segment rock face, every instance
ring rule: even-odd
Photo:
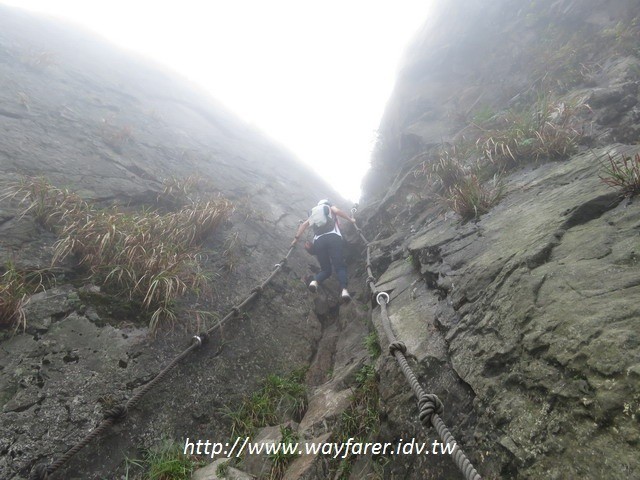
[[[632,20],[640,15],[637,2],[484,2],[443,2],[410,48],[380,128],[380,141],[365,185],[367,230],[373,241],[378,290],[389,291],[392,327],[414,356],[425,390],[438,394],[445,405],[444,419],[484,478],[630,478],[640,476],[637,452],[640,439],[638,363],[640,356],[638,329],[640,288],[640,205],[637,197],[625,198],[601,180],[608,158],[633,157],[640,151],[637,118],[639,72],[637,50],[620,48],[627,34],[637,40],[638,31]],[[521,163],[503,173],[504,196],[488,213],[466,222],[441,204],[421,172],[446,145],[460,144],[484,112],[496,113],[521,107],[523,97],[540,88],[563,102],[587,103],[590,110],[577,118],[575,128],[581,132],[576,153],[564,160]],[[382,397],[390,407],[385,428],[423,438],[434,433],[421,431],[416,416],[416,407],[394,361],[388,360],[380,365]],[[389,468],[402,478],[462,478],[448,458],[405,458],[392,460]],[[595,43],[584,41],[585,51],[578,50],[585,71],[570,78],[571,57],[556,65],[556,51],[568,56],[571,43],[560,39],[579,38],[586,31]],[[379,313],[373,315],[382,339]],[[554,36],[557,28],[570,33]],[[539,61],[545,70],[538,76]]]
[[[639,270],[640,210],[637,196],[625,198],[601,180],[607,159],[640,154],[638,3],[631,0],[441,1],[409,50],[380,128],[380,138],[365,185],[365,204],[357,216],[371,243],[377,290],[390,293],[390,323],[398,339],[404,342],[424,390],[438,395],[445,405],[443,420],[485,479],[639,478],[640,406]],[[177,301],[178,325],[151,335],[129,299],[92,284],[72,258],[50,268],[56,236],[22,211],[16,199],[0,195],[0,264],[22,270],[47,269],[48,289],[27,297],[25,330],[13,335],[3,330],[0,348],[0,478],[25,479],[35,464],[57,459],[98,423],[105,411],[129,398],[190,342],[193,334],[211,325],[264,279],[286,252],[299,218],[319,197],[338,197],[284,152],[183,81],[68,28],[0,7],[0,189],[25,176],[42,176],[100,206],[118,205],[132,212],[153,205],[167,177],[196,175],[235,203],[235,211],[223,228],[204,241],[203,269],[215,278],[213,295]],[[345,413],[359,416],[371,405],[354,402],[354,386],[371,359],[363,345],[371,303],[363,287],[352,281],[354,303],[339,307],[331,281],[312,302],[302,281],[316,261],[297,251],[260,298],[170,373],[120,425],[85,448],[55,475],[70,479],[125,478],[127,461],[162,440],[196,438],[225,441],[230,433],[225,407],[235,405],[267,375],[307,365],[308,407],[288,426],[301,442],[334,442],[345,430]],[[435,432],[420,426],[415,399],[392,357],[382,356],[375,362],[380,397],[369,439],[394,445],[439,440]],[[445,200],[448,190],[425,177],[435,163],[455,158],[467,173],[479,162],[501,178],[503,193],[498,202],[464,222]],[[549,154],[507,155],[497,125],[512,113],[528,111],[533,101],[535,116],[552,126],[565,118],[575,144],[551,160]],[[347,463],[341,478],[461,479],[449,455],[366,455]],[[320,455],[304,455],[292,460],[283,478],[339,478],[337,463]],[[247,479],[242,463],[220,467],[225,459],[216,459],[195,478],[217,478],[220,473]],[[364,280],[361,244],[350,248],[352,280]],[[513,129],[514,149],[550,141],[545,135],[522,137]],[[378,307],[371,314],[384,352],[387,347]],[[252,467],[247,461],[244,468],[258,474],[269,469],[268,461]],[[469,138],[491,128],[493,138]],[[464,158],[462,146],[476,153]]]
[[[0,264],[12,263],[20,270],[50,268],[55,238],[29,216],[20,216],[23,207],[5,197],[9,184],[25,176],[42,176],[55,185],[68,188],[99,206],[117,204],[134,211],[153,203],[165,178],[196,175],[233,202],[236,210],[224,228],[205,242],[204,269],[215,279],[213,296],[181,300],[178,327],[151,335],[124,298],[111,297],[87,281],[71,260],[51,270],[56,285],[28,299],[26,331],[13,336],[5,329],[0,347],[0,478],[26,478],[34,464],[58,458],[100,422],[103,412],[127,399],[190,343],[191,335],[227,313],[271,272],[286,252],[300,220],[319,197],[341,200],[331,189],[288,154],[185,81],[141,59],[132,58],[72,28],[0,7],[0,192]],[[115,478],[124,471],[126,457],[137,458],[140,451],[164,438],[177,441],[186,436],[226,440],[228,421],[220,411],[236,402],[268,374],[289,371],[313,360],[322,328],[316,316],[309,316],[310,306],[302,279],[315,259],[297,251],[250,311],[227,325],[209,344],[186,360],[129,415],[127,422],[82,451],[59,472],[60,478]],[[213,312],[214,320],[193,311]]]

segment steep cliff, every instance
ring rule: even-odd
[[[214,324],[269,275],[287,251],[299,220],[318,199],[329,197],[341,205],[338,195],[284,150],[248,126],[188,82],[140,58],[134,58],[77,29],[0,7],[0,185],[0,256],[1,274],[38,277],[31,291],[17,291],[13,296],[24,301],[25,331],[17,317],[3,327],[0,348],[0,472],[1,478],[26,478],[34,464],[58,458],[94,427],[106,410],[128,398],[190,343],[192,335]],[[298,250],[250,310],[226,325],[206,347],[183,362],[140,406],[118,430],[83,450],[59,472],[60,478],[115,478],[124,472],[126,458],[138,458],[140,449],[156,445],[164,439],[201,438],[227,440],[229,423],[223,409],[234,406],[268,374],[288,372],[313,361],[327,314],[316,316],[311,309],[303,280],[314,260]],[[168,204],[157,201],[172,189],[183,195],[188,183],[200,184],[200,195],[222,195],[234,205],[230,218],[200,245],[199,267],[210,279],[208,292],[191,291],[170,305],[178,319],[162,324],[154,336],[148,332],[149,315],[126,292],[99,284],[93,268],[78,266],[79,256],[52,263],[55,242],[63,237],[71,212],[59,213],[53,233],[37,215],[23,215],[25,190],[10,196],[26,177],[37,177],[86,201],[86,218],[99,212],[120,212],[127,219],[143,219],[144,212],[172,210]]]
[[[433,15],[408,50],[379,131],[379,141],[365,185],[367,233],[375,239],[374,264],[379,280],[376,289],[389,292],[392,326],[414,356],[427,390],[440,396],[445,405],[445,419],[485,478],[636,478],[640,473],[637,453],[640,437],[638,303],[640,296],[640,210],[637,196],[626,196],[612,185],[612,165],[634,164],[638,170],[640,61],[638,57],[640,4],[634,1],[438,2]],[[399,388],[397,367],[388,359],[380,363],[382,399],[390,407],[387,428],[408,438],[421,435],[407,388]],[[393,461],[389,468],[401,478],[458,478],[448,458],[416,457]],[[383,337],[377,310],[373,316]]]
[[[371,246],[376,290],[390,293],[390,322],[425,390],[438,395],[444,404],[443,419],[484,478],[638,478],[640,342],[638,336],[640,210],[629,165],[640,170],[639,3],[631,0],[441,1],[410,45],[382,122],[358,217]],[[35,465],[58,459],[99,422],[105,412],[131,398],[205,328],[211,327],[269,274],[286,253],[299,218],[320,197],[339,197],[294,159],[183,80],[69,28],[0,7],[0,186],[0,259],[4,289],[12,277],[30,281],[12,294],[20,313],[3,322],[0,346],[0,478],[23,479]],[[53,478],[146,478],[138,460],[167,440],[180,444],[187,438],[225,442],[233,432],[252,433],[255,440],[276,441],[286,436],[312,442],[378,441],[392,446],[437,440],[435,432],[420,426],[415,398],[392,357],[377,354],[388,347],[379,309],[365,291],[364,246],[347,230],[353,303],[339,306],[332,282],[312,300],[303,281],[316,265],[313,258],[297,250],[259,297],[158,384],[123,422],[82,449]],[[132,286],[123,288],[114,265],[106,272],[88,261],[76,229],[78,211],[85,226],[115,218],[113,225],[141,227],[132,237],[144,239],[149,217],[162,226],[185,204],[202,199],[232,203],[224,222],[195,242],[197,249],[182,266],[191,280],[209,277],[208,288],[191,288],[168,303],[155,333],[148,328],[153,312]],[[198,456],[203,463],[216,460],[193,478],[216,478],[220,474],[306,478],[463,478],[447,454],[365,454],[335,458],[320,454],[286,458],[246,455],[241,461]],[[273,408],[258,421],[246,419],[262,400]],[[64,259],[54,258],[63,245],[76,245]],[[100,235],[101,246],[116,236],[116,228]],[[25,216],[22,198],[31,196],[34,207]]]

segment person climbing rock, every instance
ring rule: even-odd
[[[341,298],[344,303],[348,303],[352,299],[347,289],[347,273],[343,250],[343,240],[339,224],[338,217],[341,217],[355,224],[355,219],[331,204],[327,199],[319,201],[317,205],[310,211],[309,218],[300,225],[291,246],[294,246],[308,227],[312,226],[314,234],[312,253],[317,256],[321,270],[309,284],[308,289],[315,294],[319,285],[332,275],[334,269],[341,289]]]

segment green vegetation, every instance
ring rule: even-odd
[[[73,256],[88,270],[92,280],[103,285],[112,292],[124,295],[140,303],[142,310],[151,314],[150,327],[154,331],[161,321],[175,321],[174,301],[188,292],[200,293],[208,287],[208,278],[202,273],[198,258],[198,248],[204,239],[221,225],[229,216],[233,208],[232,203],[222,197],[195,200],[172,212],[162,212],[158,210],[147,210],[128,212],[116,207],[103,209],[90,204],[68,190],[56,188],[41,178],[24,182],[18,189],[16,194],[22,194],[28,205],[25,213],[31,213],[41,223],[60,237],[54,248],[54,262]]]
[[[414,173],[417,175],[426,175],[431,184],[431,188],[438,193],[446,193],[454,186],[461,182],[470,172],[471,168],[467,166],[462,162],[466,159],[472,159],[476,153],[475,150],[469,148],[470,144],[463,139],[458,144],[450,147],[444,146],[438,151],[436,160],[426,160],[422,163],[420,168]]]
[[[293,453],[285,452],[280,449],[277,453],[268,455],[272,465],[270,473],[269,480],[278,480],[283,477],[287,467],[295,458],[299,456],[298,452]],[[280,429],[281,437],[280,441],[282,445],[292,445],[298,443],[298,438],[291,428],[281,426]]]
[[[367,351],[372,358],[372,359],[376,359],[380,356],[381,352],[381,348],[379,342],[378,336],[375,330],[365,337],[364,342],[365,347]]]
[[[253,435],[257,428],[280,423],[285,415],[291,415],[298,420],[302,417],[307,406],[306,389],[304,383],[307,367],[295,370],[286,376],[270,375],[266,378],[262,387],[250,396],[245,398],[237,410],[227,409],[225,413],[232,421],[231,433],[232,439]]]
[[[380,425],[380,401],[378,387],[379,381],[373,365],[364,365],[356,375],[356,383],[349,407],[343,412],[335,432],[335,441],[339,443],[346,443],[351,437],[356,442],[367,442],[378,433]],[[333,465],[336,475],[332,478],[347,479],[351,472],[351,466],[354,460],[353,458],[346,458]]]
[[[14,332],[26,328],[26,319],[24,308],[28,300],[28,297],[44,289],[43,278],[42,272],[38,271],[25,272],[17,270],[13,263],[8,263],[3,268],[4,272],[0,277],[0,328],[7,327],[12,327]]]
[[[640,56],[640,45],[638,41],[640,34],[640,17],[634,17],[625,21],[619,21],[613,28],[605,29],[602,33],[602,37],[612,42],[616,51],[619,53],[629,55]]]
[[[591,108],[574,97],[563,96],[567,92],[580,86],[594,86],[603,68],[615,58],[626,55],[640,56],[640,17],[625,19],[606,29],[584,21],[580,28],[566,23],[570,20],[557,13],[557,5],[539,1],[523,3],[520,19],[514,24],[514,28],[521,28],[524,36],[530,35],[532,39],[522,42],[515,50],[512,44],[495,53],[495,65],[503,56],[508,66],[529,79],[529,84],[520,91],[506,91],[502,101],[494,97],[491,103],[478,103],[482,96],[471,105],[457,105],[457,109],[465,113],[458,119],[463,121],[462,129],[451,144],[444,145],[438,150],[423,152],[414,159],[420,161],[426,159],[415,172],[428,177],[433,196],[444,208],[455,209],[465,221],[474,218],[489,210],[500,199],[501,193],[499,176],[511,170],[531,163],[565,159],[577,151],[585,121],[584,116]],[[619,173],[615,167],[607,175],[617,182]]]
[[[477,124],[483,124],[488,122],[494,117],[496,113],[491,107],[487,105],[483,105],[474,111],[472,118],[472,123]]]
[[[489,211],[489,209],[499,201],[503,194],[503,190],[499,176],[495,175],[491,182],[483,182],[479,176],[484,173],[478,161],[470,166],[466,165],[455,157],[450,155],[450,151],[446,151],[441,154],[439,160],[431,164],[424,164],[422,169],[427,175],[436,193],[436,199],[442,206],[452,209],[461,216],[463,220],[469,220],[477,217]]]
[[[570,104],[554,99],[548,94],[539,94],[530,107],[495,113],[489,110],[474,117],[477,121],[468,125],[464,137],[460,137],[454,145],[442,145],[435,153],[422,155],[428,157],[415,172],[416,176],[425,175],[436,198],[443,207],[452,209],[465,220],[473,219],[489,211],[504,195],[500,177],[504,172],[532,162],[564,159],[576,151],[580,135],[574,125],[577,113],[589,107],[583,104]]]
[[[554,19],[547,18],[547,26],[540,35],[542,41],[532,43],[528,50],[527,58],[531,59],[530,69],[532,78],[536,79],[539,87],[560,91],[564,91],[581,84],[588,82],[595,66],[594,53],[605,47],[597,44],[602,40],[592,33],[584,31],[578,31],[554,24]]]
[[[542,160],[554,160],[566,158],[577,149],[577,141],[580,135],[572,126],[572,122],[578,110],[585,105],[570,105],[564,102],[555,101],[546,95],[540,95],[532,107],[519,110],[509,110],[495,117],[492,121],[493,125],[486,129],[478,126],[479,133],[476,144],[485,159],[495,164],[509,166]]]
[[[195,175],[191,175],[186,177],[180,177],[172,176],[163,180],[163,190],[158,196],[158,203],[166,203],[174,207],[179,207],[198,201],[207,196],[205,192],[214,190],[215,188],[211,183]]]
[[[189,480],[193,471],[205,463],[201,461],[198,461],[196,457],[184,454],[181,446],[170,442],[166,442],[156,448],[150,449],[145,453],[142,460],[129,460],[127,463],[144,470],[145,474],[137,475],[133,478],[141,480]]]
[[[457,184],[449,189],[448,194],[443,201],[453,210],[465,220],[476,218],[487,212],[500,200],[503,195],[503,188],[497,176],[493,181],[493,185],[482,183],[476,175],[472,174],[465,178]]]
[[[592,24],[585,24],[579,29],[567,24],[565,20],[544,2],[537,2],[526,7],[529,11],[526,15],[525,28],[537,31],[539,41],[531,42],[528,48],[522,52],[521,56],[528,59],[527,70],[536,87],[562,92],[579,85],[589,85],[605,61],[617,55],[640,55],[640,48],[638,40],[640,33],[638,17],[624,19],[612,27],[604,29]]]
[[[603,164],[603,168],[604,174],[600,176],[601,180],[608,185],[621,191],[622,195],[629,197],[636,195],[640,193],[640,154],[636,154],[633,158],[623,154],[615,158],[608,155],[608,162]]]
[[[377,433],[379,426],[379,404],[378,381],[377,375],[372,365],[364,365],[356,375],[356,385],[349,408],[342,414],[337,437],[339,442],[346,441],[350,438],[354,438],[358,441],[366,441],[372,434]]]
[[[216,471],[216,475],[221,478],[226,478],[229,473],[229,466],[230,468],[229,462],[222,462],[217,466]]]

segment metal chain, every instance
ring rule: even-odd
[[[230,319],[236,316],[248,305],[263,292],[264,288],[270,283],[278,272],[283,268],[295,248],[292,245],[283,259],[274,266],[274,270],[263,283],[253,289],[250,294],[239,304],[231,308],[229,313],[215,325],[204,332],[193,337],[191,345],[179,354],[150,381],[143,386],[123,405],[117,406],[105,412],[104,419],[87,435],[58,459],[50,464],[37,464],[30,473],[29,480],[49,480],[54,473],[64,465],[77,453],[94,439],[103,433],[116,423],[125,419],[130,411],[137,405],[144,395],[158,383],[183,359],[206,342],[207,337],[220,328]]]
[[[359,227],[354,223],[357,232],[367,247],[366,256],[367,284],[370,288],[372,294],[381,309],[382,326],[389,343],[389,352],[396,360],[401,370],[408,382],[415,396],[418,400],[419,418],[425,428],[434,427],[443,442],[448,445],[454,445],[450,452],[456,465],[463,474],[467,480],[483,480],[475,469],[446,426],[440,416],[443,412],[443,404],[435,394],[428,394],[424,391],[406,358],[407,349],[405,344],[396,338],[392,328],[387,309],[390,298],[387,292],[377,292],[375,285],[376,281],[372,271],[370,245]],[[357,208],[352,208],[352,215],[356,214]]]

